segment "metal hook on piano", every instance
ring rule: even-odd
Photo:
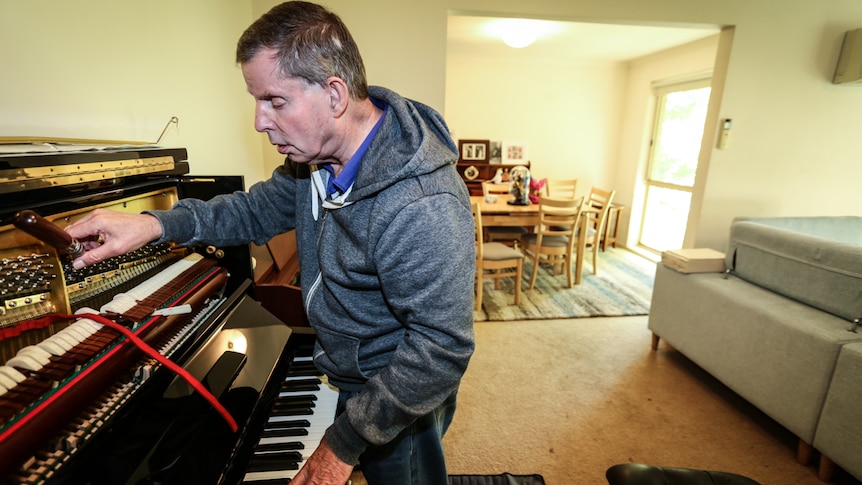
[[[179,121],[177,116],[172,116],[166,124],[163,129],[158,138],[154,143],[156,146],[160,143],[164,136],[167,130],[171,124],[176,124],[178,127],[178,121]]]

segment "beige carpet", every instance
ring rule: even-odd
[[[627,317],[503,322],[476,322],[477,349],[461,388],[456,418],[444,441],[451,474],[541,474],[548,485],[605,484],[604,471],[615,463],[633,462],[728,471],[746,475],[766,485],[821,485],[815,465],[803,466],[795,462],[796,438],[662,342],[658,352],[651,351],[646,316]],[[860,485],[840,470],[833,483]]]

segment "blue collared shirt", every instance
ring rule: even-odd
[[[369,133],[359,148],[343,167],[338,176],[334,176],[334,170],[331,164],[326,164],[321,167],[328,171],[330,175],[327,180],[326,195],[327,199],[331,200],[344,193],[352,186],[355,181],[361,161],[378,131],[388,110],[388,105],[382,101],[371,98],[374,105],[383,110],[383,114]]]

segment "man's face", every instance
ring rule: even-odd
[[[332,119],[332,106],[329,94],[322,86],[310,84],[300,78],[285,78],[278,75],[274,49],[264,49],[248,62],[242,65],[242,71],[249,92],[255,99],[255,117],[254,126],[257,131],[267,133],[270,143],[277,146],[278,152],[289,157],[294,162],[307,163],[326,162],[330,156],[326,146]]]

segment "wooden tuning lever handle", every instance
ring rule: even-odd
[[[44,218],[32,210],[22,210],[15,215],[13,221],[14,226],[51,246],[64,251],[73,258],[76,258],[85,252],[83,245],[58,226]]]

